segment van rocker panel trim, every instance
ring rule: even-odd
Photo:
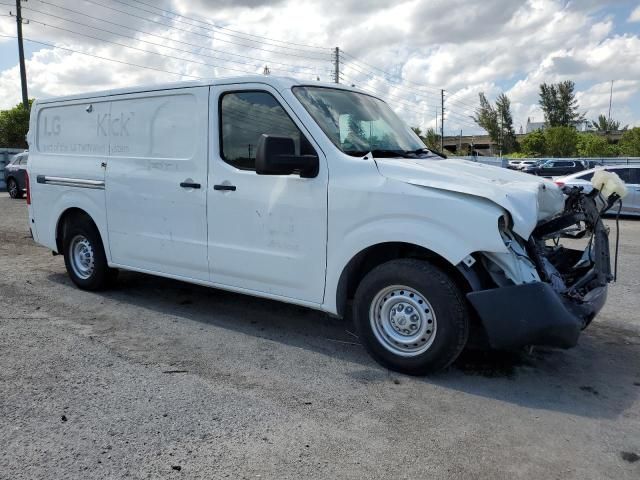
[[[100,180],[93,180],[61,177],[38,175],[37,178],[37,183],[41,184],[45,184],[63,186],[76,187],[80,188],[101,189],[105,189],[105,182]]]

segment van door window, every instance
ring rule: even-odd
[[[263,91],[242,91],[238,92],[225,93],[220,99],[220,141],[221,149],[220,154],[224,161],[238,169],[249,170],[255,170],[255,160],[257,145],[262,134],[285,136],[294,139],[296,155],[315,154],[313,148],[282,107],[272,95]]]

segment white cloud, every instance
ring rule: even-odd
[[[633,10],[628,19],[629,22],[640,22],[640,5]]]
[[[268,64],[273,74],[293,75],[306,79],[332,80],[332,48],[338,44],[347,54],[341,59],[343,80],[384,96],[410,124],[435,127],[435,111],[439,108],[441,87],[446,90],[447,130],[473,130],[471,116],[481,90],[492,98],[504,90],[512,99],[516,128],[530,116],[542,116],[537,106],[539,83],[573,79],[576,83],[582,109],[595,117],[609,100],[602,88],[615,78],[614,115],[624,116],[626,123],[640,123],[640,36],[625,22],[618,24],[607,6],[614,3],[628,5],[630,1],[620,0],[604,3],[597,0],[570,2],[563,0],[489,0],[481,3],[471,0],[407,0],[399,2],[348,0],[337,6],[318,0],[221,0],[214,9],[206,0],[167,0],[119,3],[103,2],[125,13],[71,0],[49,0],[47,5],[35,1],[25,13],[33,22],[24,29],[27,37],[95,55],[183,74],[175,75],[107,61],[67,51],[42,47],[27,63],[30,95],[39,97],[139,84],[188,79],[187,75],[209,77],[261,72]],[[0,109],[20,102],[17,66],[0,72]],[[89,34],[122,45],[115,45],[54,28],[56,26]],[[0,19],[0,33],[13,34],[13,19]],[[194,18],[207,18],[206,23],[175,17],[159,9],[169,9]],[[326,46],[323,50],[302,47],[307,44]],[[640,6],[629,17],[630,22],[640,15]],[[270,38],[262,41],[239,31]],[[84,13],[80,14],[57,8],[55,4]],[[71,24],[50,15],[73,19]],[[373,66],[390,73],[386,76]]]

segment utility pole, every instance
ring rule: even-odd
[[[23,43],[22,30],[21,0],[16,0],[16,13],[17,33],[19,54],[20,74],[21,78],[22,98],[24,108],[28,111],[29,107],[27,87],[26,70],[25,64]]]
[[[340,77],[339,79],[340,73],[340,54],[339,47],[335,47],[334,69],[334,81],[336,84],[340,83]]]
[[[613,85],[614,81],[612,79],[611,83],[610,92],[610,98],[608,116],[608,122],[607,129],[608,131],[611,124],[611,115],[612,103],[612,99]]]
[[[502,157],[503,145],[503,134],[504,136],[503,127],[503,121],[504,115],[503,117],[503,112],[501,112],[500,119],[499,141],[499,157]]]
[[[461,144],[462,146],[462,128],[460,131],[459,142],[458,151],[459,155],[462,149]]]
[[[444,135],[444,89],[441,89],[441,122],[440,126],[441,130],[441,139],[440,152],[444,152],[443,144],[444,140],[443,141]]]

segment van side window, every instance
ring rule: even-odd
[[[297,155],[315,153],[310,144],[275,98],[269,93],[262,91],[244,91],[225,93],[220,99],[220,134],[221,156],[224,161],[238,169],[249,170],[255,170],[255,158],[258,141],[262,134],[278,135],[293,138]]]

